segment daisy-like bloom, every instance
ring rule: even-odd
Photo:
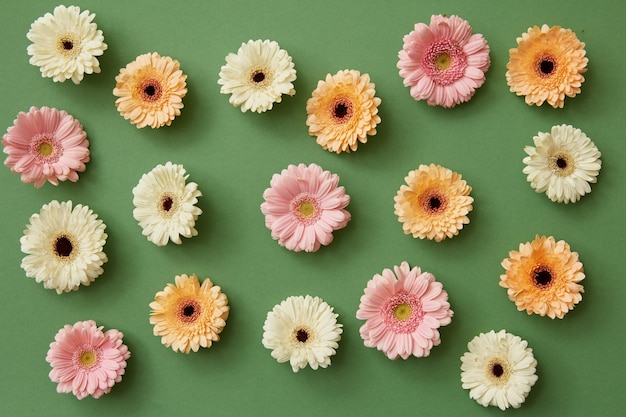
[[[506,79],[511,91],[520,96],[525,96],[525,102],[529,105],[541,105],[546,101],[554,108],[563,108],[565,96],[573,98],[581,92],[581,86],[584,81],[583,73],[587,71],[588,58],[586,57],[585,44],[579,41],[575,33],[570,30],[557,26],[550,27],[544,24],[540,29],[537,25],[533,27],[516,39],[518,47],[509,50],[509,61],[507,65]]]
[[[353,70],[342,70],[333,75],[327,74],[326,79],[318,81],[317,86],[308,100],[306,106],[307,116],[306,123],[309,128],[309,135],[317,137],[316,141],[324,149],[336,153],[356,151],[360,142],[367,143],[367,137],[377,134],[376,127],[381,121],[377,111],[382,99],[376,97],[375,84],[370,82],[370,78],[368,74],[361,75],[359,71]]]
[[[420,165],[417,170],[410,171],[405,180],[408,185],[402,185],[394,199],[395,203],[394,208],[399,221],[403,223],[403,229],[406,234],[411,234],[416,238],[434,240],[438,242],[457,235],[464,225],[470,223],[467,215],[473,208],[473,198],[469,195],[472,189],[462,178],[460,174],[438,165],[431,164],[427,165]]]
[[[162,345],[187,354],[191,351],[197,352],[200,347],[207,348],[211,347],[213,342],[221,340],[219,336],[225,326],[229,313],[228,299],[219,286],[215,286],[208,277],[201,284],[195,274],[188,276],[183,274],[175,277],[175,284],[168,284],[163,291],[157,293],[154,301],[150,303],[150,323],[154,325],[153,332],[155,336],[160,336]]]
[[[343,186],[338,186],[339,176],[326,171],[316,164],[308,164],[290,165],[279,174],[274,174],[270,183],[270,188],[266,189],[263,194],[264,201],[261,205],[261,210],[265,216],[265,226],[271,230],[272,238],[287,249],[297,251],[316,252],[321,246],[330,244],[333,240],[333,231],[344,228],[352,217],[345,207],[349,204],[350,198],[346,193]]]
[[[195,182],[185,183],[189,176],[182,165],[172,163],[168,161],[165,165],[159,164],[147,174],[143,174],[138,184],[132,189],[134,206],[133,215],[143,229],[142,233],[150,241],[159,246],[165,246],[169,240],[177,244],[182,244],[180,236],[190,238],[199,234],[195,228],[195,223],[202,210],[196,206],[198,201],[197,197],[202,195]]]
[[[78,204],[72,208],[72,201],[59,202],[54,200],[47,204],[43,205],[40,212],[32,215],[21,239],[21,251],[27,255],[22,259],[21,266],[28,277],[35,278],[36,282],[43,282],[44,288],[55,289],[58,294],[78,290],[80,285],[88,286],[104,272],[102,266],[108,259],[103,250],[107,237],[105,230],[106,226],[88,206]]]
[[[183,74],[178,61],[169,57],[161,57],[157,52],[141,55],[122,69],[116,77],[116,86],[112,92],[117,97],[115,104],[121,115],[139,128],[147,127],[158,128],[165,125],[170,126],[175,117],[181,115],[181,110],[184,106],[182,100],[187,92],[186,83],[187,75]]]
[[[226,65],[221,67],[218,83],[222,86],[220,90],[221,94],[231,94],[229,101],[235,107],[240,106],[241,112],[251,111],[261,113],[272,109],[274,103],[281,103],[283,93],[292,96],[296,93],[293,83],[296,79],[296,71],[291,57],[285,50],[281,49],[277,42],[268,40],[250,41],[243,43],[236,54],[230,53],[226,58]]]
[[[520,244],[519,251],[513,250],[509,252],[509,258],[503,260],[502,265],[507,272],[501,275],[499,285],[507,290],[508,298],[515,303],[519,311],[526,310],[528,314],[534,313],[552,318],[561,318],[578,303],[582,300],[583,287],[580,283],[585,277],[583,265],[579,260],[578,253],[570,250],[569,244],[562,240],[557,242],[553,237],[537,236],[533,241]]]
[[[49,376],[52,381],[57,383],[57,393],[72,393],[80,400],[90,395],[96,399],[110,392],[114,385],[122,380],[130,353],[127,347],[123,342],[123,333],[115,329],[111,329],[103,332],[103,326],[98,327],[93,320],[88,320],[66,325],[55,335],[55,341],[51,343],[45,360],[54,368],[50,371]]]
[[[422,357],[428,356],[432,347],[441,344],[440,334],[437,329],[450,323],[453,315],[448,299],[448,295],[441,283],[436,281],[434,275],[428,272],[423,272],[417,267],[411,268],[406,261],[399,266],[394,266],[394,271],[385,268],[381,274],[377,274],[369,281],[361,298],[359,308],[356,314],[357,319],[366,320],[359,330],[366,347],[374,347],[381,351],[390,359],[394,360],[400,357],[406,360],[409,356]]]
[[[416,100],[426,100],[430,106],[438,105],[446,108],[450,108],[471,99],[475,92],[485,81],[485,73],[490,66],[489,47],[482,34],[472,34],[472,29],[467,21],[457,16],[446,17],[441,15],[432,15],[430,25],[417,22],[413,31],[403,37],[403,49],[398,53],[399,59],[397,65],[405,86],[410,87],[410,94]]]
[[[584,195],[592,191],[589,183],[596,183],[601,166],[600,153],[597,147],[581,130],[570,125],[553,126],[550,133],[539,132],[533,139],[536,147],[528,146],[523,149],[529,155],[523,159],[525,166],[523,170],[532,188],[539,192],[544,192],[553,202],[575,203]]]
[[[333,312],[333,308],[320,298],[308,296],[290,296],[272,309],[267,315],[263,328],[264,332],[262,342],[264,347],[272,350],[271,355],[280,363],[289,362],[294,373],[305,368],[307,364],[314,370],[328,367],[331,363],[330,357],[335,354],[343,331],[342,324],[337,322],[338,315]]]
[[[2,139],[3,151],[8,155],[4,162],[14,173],[21,174],[21,180],[25,183],[33,183],[37,189],[47,181],[55,185],[60,181],[70,180],[75,183],[78,179],[78,172],[83,172],[86,168],[85,163],[90,160],[89,142],[80,122],[64,111],[46,107],[37,108],[33,106],[28,113],[20,112],[14,122],[13,126],[8,128]]]
[[[63,82],[69,78],[77,85],[83,80],[85,74],[100,73],[99,61],[96,57],[101,56],[107,48],[102,31],[97,29],[97,25],[93,22],[95,15],[86,10],[81,13],[79,7],[58,5],[52,13],[47,13],[33,22],[27,36],[32,43],[27,48],[27,52],[31,57],[29,61],[32,65],[39,66],[42,76],[52,78],[56,82]]]
[[[461,375],[462,387],[469,390],[469,396],[485,407],[490,406],[498,406],[502,411],[510,407],[519,408],[526,398],[537,380],[536,369],[537,364],[532,351],[527,342],[519,337],[502,330],[497,333],[492,330],[487,333],[481,333],[468,343],[468,351],[461,358]]]

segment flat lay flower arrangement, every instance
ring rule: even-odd
[[[194,80],[183,58],[148,50],[121,68],[111,81],[111,104],[119,113],[119,123],[130,123],[136,129],[173,131],[188,121],[176,119],[191,110],[186,97],[210,80],[222,96],[222,104],[238,108],[242,118],[262,118],[279,107],[292,105],[292,95],[306,96],[302,129],[316,145],[315,152],[346,160],[369,146],[388,146],[379,131],[386,121],[385,104],[389,97],[364,68],[329,69],[311,91],[296,90],[298,76],[315,77],[273,39],[243,39],[204,80]],[[371,355],[399,361],[425,361],[445,343],[459,314],[454,302],[463,294],[448,294],[449,277],[436,275],[436,265],[381,259],[385,266],[362,278],[362,292],[352,294],[359,308],[349,313],[346,308],[323,300],[332,294],[295,293],[281,299],[279,292],[258,333],[258,347],[266,348],[268,357],[297,373],[305,368],[325,373],[342,347],[342,337],[359,337]],[[418,105],[440,107],[451,118],[489,83],[504,83],[522,106],[568,107],[583,88],[588,61],[584,44],[571,29],[543,24],[534,26],[511,41],[505,75],[493,72],[490,42],[461,16],[438,14],[415,24],[400,39],[396,63],[397,80]],[[275,247],[278,256],[312,256],[316,252],[332,254],[335,237],[348,235],[363,202],[341,178],[340,173],[314,162],[306,163],[296,157],[266,179],[266,189],[258,189],[258,221],[266,227],[266,245]],[[106,285],[108,234],[117,235],[91,207],[84,201],[54,199],[43,204],[38,213],[14,213],[26,222],[19,243],[24,275],[64,298],[86,286]],[[28,109],[15,109],[15,120],[3,136],[4,166],[16,175],[12,191],[67,186],[79,181],[99,156],[91,152],[88,120],[78,120],[65,110],[35,103]],[[462,240],[482,202],[472,179],[443,162],[418,159],[397,181],[395,194],[388,199],[389,212],[397,221],[397,233],[445,252],[448,240]],[[502,248],[501,275],[492,281],[521,314],[561,320],[583,300],[585,272],[578,249],[543,230],[533,230],[519,247]],[[212,199],[212,181],[185,167],[185,159],[164,157],[163,161],[133,180],[135,185],[119,195],[131,202],[136,231],[158,254],[193,241],[207,231],[197,225],[210,214],[202,203]],[[217,345],[239,307],[222,288],[224,277],[208,278],[203,271],[186,271],[183,264],[163,289],[145,285],[153,300],[144,309],[156,343],[179,354],[193,355]],[[528,182],[527,197],[540,192],[549,203],[568,209],[589,194],[600,179],[602,138],[590,138],[580,127],[563,123],[550,126],[538,124],[525,147],[519,149],[519,177]],[[546,364],[537,361],[531,334],[519,335],[485,324],[459,355],[444,353],[459,364],[459,388],[479,404],[503,409],[522,407]],[[125,375],[134,341],[118,330],[97,325],[85,310],[85,320],[63,325],[52,339],[45,359],[52,369],[48,375],[59,393],[71,393],[77,398],[99,398],[114,391]],[[29,60],[49,82],[79,84],[89,77],[101,77],[100,61],[111,51],[92,11],[60,5],[34,21],[27,32]],[[360,327],[345,324],[354,318]],[[237,282],[228,282],[229,290],[237,287]]]

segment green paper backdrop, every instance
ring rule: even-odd
[[[624,332],[622,305],[626,292],[622,269],[624,221],[624,82],[624,3],[616,1],[520,2],[484,1],[308,1],[81,1],[78,5],[93,12],[109,47],[100,60],[103,73],[85,77],[80,85],[53,82],[28,63],[26,34],[32,22],[58,5],[54,1],[4,2],[1,15],[0,126],[8,129],[19,111],[42,105],[64,109],[81,121],[89,136],[92,159],[78,182],[36,189],[2,166],[0,308],[2,319],[0,414],[8,416],[190,415],[249,416],[499,415],[501,410],[479,406],[460,385],[460,359],[469,340],[480,332],[505,329],[529,341],[538,361],[538,381],[521,409],[506,412],[517,415],[619,415],[623,408]],[[434,273],[448,292],[455,315],[451,324],[441,329],[442,342],[428,358],[390,361],[379,351],[364,347],[355,315],[364,286],[373,275],[404,261]],[[449,110],[412,100],[395,67],[403,36],[418,22],[428,22],[432,14],[460,15],[490,42],[492,64],[485,83],[471,101]],[[24,276],[19,240],[31,214],[53,199],[89,205],[107,225],[105,273],[90,286],[61,296]],[[316,253],[292,253],[272,240],[259,207],[272,175],[292,163],[315,163],[339,175],[351,199],[352,222],[336,234],[334,243]],[[585,265],[584,300],[561,321],[519,312],[498,285],[502,258],[538,233],[566,240]],[[508,50],[528,27],[545,23],[571,28],[586,45],[589,63],[582,94],[565,102],[565,108],[530,107],[508,90],[505,79]],[[62,325],[88,319],[123,332],[132,354],[123,381],[100,400],[57,394],[45,358],[50,343]],[[343,68],[369,73],[381,99],[379,132],[354,153],[335,155],[321,149],[307,133],[305,105],[318,80]],[[188,356],[165,348],[151,332],[148,303],[181,272],[211,278],[230,297],[231,313],[221,341],[210,348]],[[454,239],[438,243],[405,236],[393,210],[393,198],[408,171],[432,162],[456,170],[471,184],[475,201],[470,224]],[[565,122],[583,129],[602,151],[603,168],[593,192],[574,205],[556,204],[531,189],[522,172],[523,149],[537,132]],[[345,330],[331,368],[293,373],[288,364],[278,364],[261,344],[265,313],[289,295],[318,295],[334,307]],[[159,248],[146,240],[132,216],[132,190],[143,173],[168,160],[182,164],[203,193],[197,237]],[[112,92],[118,70],[140,54],[153,51],[178,59],[189,81],[182,114],[171,126],[156,130],[135,128],[117,113]],[[265,114],[241,113],[219,92],[218,73],[226,55],[250,39],[273,39],[292,55],[297,70],[296,93]]]

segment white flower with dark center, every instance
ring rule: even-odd
[[[536,147],[528,146],[524,149],[528,156],[523,159],[525,166],[523,170],[532,188],[539,193],[544,192],[553,202],[575,203],[584,195],[592,191],[589,183],[596,183],[601,166],[601,153],[592,141],[579,129],[564,124],[559,126],[553,126],[550,133],[539,132],[533,139]]]
[[[486,334],[482,333],[472,339],[468,344],[468,351],[461,358],[461,375],[462,387],[469,390],[469,396],[485,407],[490,406],[496,406],[503,410],[509,407],[519,408],[526,398],[537,380],[536,369],[537,362],[527,342],[519,337],[502,330],[497,333],[492,330]]]
[[[72,201],[59,202],[55,200],[42,206],[41,211],[30,216],[30,222],[20,240],[22,252],[27,254],[20,264],[28,277],[35,278],[37,282],[43,282],[44,288],[55,289],[58,294],[77,290],[81,284],[87,286],[103,273],[102,265],[109,260],[103,250],[107,237],[104,231],[106,226],[89,207],[79,204],[72,209]]]
[[[265,348],[273,350],[270,355],[280,363],[290,361],[293,372],[297,372],[308,364],[312,369],[316,370],[320,367],[325,368],[331,364],[330,356],[335,354],[343,330],[341,324],[337,323],[338,316],[328,304],[318,297],[305,296],[291,296],[277,305],[268,313],[263,327],[264,331],[262,342]]]
[[[222,85],[220,92],[224,94],[231,94],[229,101],[233,106],[241,106],[241,112],[251,111],[261,113],[272,109],[274,103],[281,103],[283,93],[292,96],[296,93],[293,83],[296,79],[296,72],[291,56],[274,41],[264,40],[250,41],[243,43],[236,54],[230,53],[226,58],[226,65],[222,66],[219,75],[218,84]]]
[[[81,13],[79,7],[58,5],[52,13],[47,13],[33,22],[27,36],[32,43],[27,48],[27,52],[31,57],[29,61],[32,65],[39,66],[43,77],[53,78],[54,82],[63,82],[70,78],[76,85],[81,82],[85,74],[100,73],[99,61],[96,57],[101,56],[107,48],[102,31],[97,29],[97,25],[93,22],[95,15],[86,10]]]
[[[164,165],[158,164],[151,172],[144,174],[137,185],[132,191],[134,196],[133,201],[134,206],[133,215],[143,229],[142,233],[150,241],[159,246],[165,246],[169,240],[177,244],[182,244],[180,236],[189,238],[198,234],[195,228],[195,222],[203,210],[195,206],[201,194],[196,183],[192,182],[186,183],[188,176],[183,165],[173,164],[169,161]]]

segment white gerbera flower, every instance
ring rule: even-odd
[[[553,126],[550,133],[539,132],[533,139],[536,147],[528,146],[523,150],[529,155],[522,160],[527,166],[523,169],[532,188],[539,192],[545,192],[550,199],[556,202],[575,203],[585,194],[591,192],[590,183],[595,183],[601,167],[600,152],[593,142],[579,129],[564,124],[559,126]]]
[[[472,339],[468,344],[468,351],[461,358],[461,375],[462,387],[469,390],[469,396],[485,407],[490,406],[496,406],[503,410],[509,407],[519,408],[526,398],[537,380],[536,369],[537,362],[533,356],[532,349],[527,347],[527,342],[519,337],[502,330],[497,333],[492,330],[486,334],[482,333]]]
[[[307,362],[314,371],[320,367],[325,368],[331,364],[330,357],[335,354],[342,332],[342,324],[337,323],[338,316],[328,304],[318,297],[307,296],[291,296],[277,305],[268,313],[263,327],[264,331],[262,342],[265,348],[273,350],[270,355],[280,363],[289,361],[294,373],[306,367]]]
[[[202,210],[194,205],[198,202],[197,197],[202,195],[196,183],[192,182],[186,184],[185,182],[189,175],[185,175],[186,171],[182,165],[174,164],[168,161],[165,165],[158,164],[151,172],[144,174],[137,185],[132,191],[134,196],[133,201],[134,206],[133,215],[143,230],[143,234],[150,241],[159,246],[167,245],[168,239],[177,244],[181,244],[180,235],[189,238],[198,234],[194,226],[196,221]]]
[[[103,250],[108,235],[104,232],[106,226],[88,206],[77,204],[72,210],[72,201],[59,202],[55,200],[42,206],[41,210],[30,217],[29,224],[20,240],[22,252],[27,254],[20,263],[28,277],[35,278],[37,282],[43,282],[45,288],[55,289],[58,294],[77,290],[81,284],[87,286],[103,273],[102,265],[109,260]]]
[[[296,73],[292,59],[285,50],[281,49],[276,41],[265,40],[250,41],[243,43],[236,54],[230,53],[226,58],[226,65],[222,66],[219,75],[218,84],[222,85],[220,92],[224,94],[232,94],[228,101],[234,106],[241,106],[241,111],[245,112],[249,110],[260,113],[272,109],[274,103],[281,103],[283,94],[294,95],[295,91],[293,82],[296,78]]]
[[[81,13],[79,7],[58,5],[52,13],[48,13],[34,21],[26,37],[33,43],[27,47],[27,53],[32,56],[29,61],[32,65],[39,66],[43,77],[51,77],[56,82],[63,82],[68,79],[72,79],[75,84],[79,84],[85,74],[100,73],[99,61],[96,57],[102,55],[107,48],[102,31],[97,29],[97,25],[93,22],[95,15],[86,10]]]

